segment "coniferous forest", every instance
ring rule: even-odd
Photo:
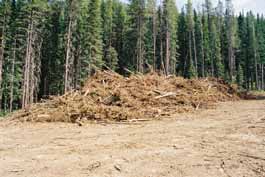
[[[161,72],[167,75],[178,75],[186,78],[209,77],[222,78],[231,83],[237,84],[240,88],[248,90],[264,90],[265,46],[265,20],[262,14],[257,14],[250,12],[235,13],[231,0],[218,1],[217,7],[211,0],[207,0],[198,8],[193,7],[191,0],[187,0],[185,7],[179,8],[174,0],[157,1],[153,0],[132,0],[125,2],[117,0],[0,0],[0,104],[1,112],[8,112],[20,108],[25,108],[32,103],[51,95],[59,95],[71,90],[81,88],[83,82],[97,70],[110,69],[124,75],[134,72],[144,73],[153,70]]]

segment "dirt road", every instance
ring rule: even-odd
[[[265,100],[258,101],[244,101],[220,104],[217,109],[201,111],[195,114],[183,114],[171,119],[156,121],[144,122],[132,125],[121,124],[103,125],[88,125],[81,127],[69,124],[28,124],[10,125],[0,124],[0,177],[85,177],[89,176],[98,177],[160,177],[164,176],[173,177],[265,177]]]

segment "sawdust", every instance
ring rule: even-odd
[[[160,75],[157,73],[151,73],[144,75],[133,75],[129,77],[124,77],[116,73],[108,71],[98,72],[93,76],[87,80],[82,90],[69,92],[61,96],[56,96],[33,105],[29,109],[18,111],[9,116],[9,120],[40,122],[79,122],[84,120],[101,121],[125,121],[160,118],[171,115],[175,113],[188,112],[203,108],[207,108],[217,102],[237,100],[239,99],[237,92],[235,88],[227,84],[222,80],[210,78],[205,79],[185,79],[181,77]]]

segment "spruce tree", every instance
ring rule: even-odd
[[[257,42],[258,64],[259,67],[257,68],[259,69],[258,74],[258,78],[260,81],[258,87],[259,90],[264,89],[264,64],[263,66],[265,59],[265,46],[264,29],[264,21],[263,17],[261,17],[258,13],[257,17],[256,28]]]
[[[204,54],[204,58],[202,62],[203,62],[204,68],[202,73],[203,77],[207,76],[211,73],[210,70],[210,64],[209,64],[211,60],[210,57],[210,47],[209,32],[208,21],[208,17],[206,13],[203,13],[202,19],[203,29],[203,44]]]
[[[3,68],[5,60],[6,53],[6,44],[8,37],[10,37],[8,33],[9,31],[9,23],[11,12],[11,1],[9,0],[2,0],[0,3],[0,112],[3,105],[2,98],[3,100],[3,77],[4,73],[3,72],[4,68]]]
[[[163,5],[163,16],[162,20],[164,36],[164,47],[165,45],[164,52],[164,56],[165,70],[167,74],[175,74],[176,72],[176,67],[178,54],[177,51],[178,47],[177,34],[177,25],[178,11],[175,2],[172,0],[164,0]]]
[[[185,14],[184,9],[182,9],[180,15],[179,14],[178,27],[178,31],[177,35],[178,37],[178,41],[180,45],[179,46],[178,53],[179,51],[179,59],[177,69],[177,73],[182,76],[184,76],[187,71],[187,62],[188,56],[187,52],[188,46],[187,29],[186,17]]]
[[[145,59],[146,51],[145,41],[146,25],[146,12],[145,1],[143,0],[131,0],[130,3],[128,11],[129,18],[128,23],[129,21],[129,28],[127,32],[126,45],[126,49],[129,55],[126,57],[130,58],[134,59],[133,60],[130,65],[132,64],[137,72],[144,72],[144,64],[146,63]]]
[[[91,0],[89,3],[87,13],[87,19],[85,23],[85,37],[84,45],[85,51],[87,51],[85,54],[89,62],[89,65],[88,74],[94,73],[93,72],[98,69],[101,69],[103,64],[104,64],[103,59],[103,50],[102,31],[102,27],[101,25],[102,21],[100,11],[100,0]]]
[[[26,4],[25,9],[27,21],[26,47],[25,56],[23,76],[23,81],[22,108],[26,108],[30,105],[37,100],[37,94],[39,90],[39,86],[41,70],[41,50],[43,42],[43,36],[42,35],[46,18],[47,7],[47,3],[41,0],[37,0]]]
[[[60,73],[64,73],[65,68],[63,67],[64,63],[63,51],[61,47],[62,40],[60,39],[63,34],[63,23],[62,18],[63,6],[62,2],[54,1],[49,4],[49,8],[47,20],[45,26],[44,32],[45,38],[43,41],[41,60],[42,65],[41,68],[41,73],[47,73],[41,75],[40,91],[39,95],[55,95],[63,93],[63,75]]]
[[[238,51],[236,63],[237,73],[237,84],[241,86],[245,85],[244,86],[244,88],[248,88],[248,79],[247,75],[249,75],[248,71],[248,67],[250,67],[246,65],[247,57],[247,47],[248,43],[247,31],[247,26],[246,19],[244,16],[244,14],[240,13],[238,19],[237,18],[238,28],[238,36],[240,40],[239,53]]]
[[[235,50],[233,49],[237,48],[235,46],[235,30],[236,32],[235,26],[234,15],[234,11],[233,7],[232,0],[226,0],[226,5],[225,22],[225,26],[227,34],[227,43],[228,45],[226,51],[227,49],[227,73],[229,74],[229,78],[232,83],[234,81],[235,71]]]
[[[5,73],[4,77],[6,84],[5,82],[6,87],[4,89],[5,108],[9,107],[8,108],[10,112],[14,109],[15,109],[19,108],[20,104],[21,92],[21,85],[23,65],[22,66],[23,56],[23,46],[25,29],[23,27],[23,23],[21,7],[21,1],[18,1],[12,0],[9,27],[9,36],[10,36],[7,41],[7,46],[8,52],[7,50],[5,65],[4,70],[5,68]]]
[[[75,76],[74,66],[75,60],[75,55],[77,48],[75,44],[73,43],[76,41],[77,35],[78,15],[80,11],[79,6],[80,8],[80,1],[76,0],[66,0],[66,4],[64,18],[65,18],[64,23],[65,21],[64,28],[64,33],[65,33],[64,37],[65,56],[64,54],[65,59],[65,63],[64,82],[64,92],[70,91],[74,88]]]
[[[222,61],[221,51],[220,36],[217,31],[217,28],[215,23],[211,23],[212,27],[211,28],[212,32],[211,30],[212,50],[212,56],[211,54],[213,65],[213,76],[219,78],[224,76],[224,69]]]
[[[156,53],[157,48],[156,44],[157,30],[157,23],[156,4],[156,0],[147,0],[146,15],[146,30],[147,28],[145,35],[146,53],[146,62],[155,69],[156,69]]]
[[[113,36],[114,34],[113,41],[113,48],[114,46],[116,53],[117,51],[118,62],[118,66],[117,71],[121,72],[119,73],[124,73],[124,65],[125,67],[128,60],[126,57],[125,46],[125,42],[126,36],[125,36],[127,29],[127,18],[126,7],[123,3],[116,0],[114,1],[113,2]]]
[[[104,61],[107,67],[113,70],[114,70],[117,68],[118,62],[118,55],[114,47],[113,46],[114,41],[113,22],[113,4],[112,0],[105,0],[107,1],[102,3],[104,6],[104,12],[102,12],[103,20],[103,34],[104,52]]]
[[[197,75],[197,55],[195,51],[196,47],[195,48],[194,37],[194,23],[192,5],[191,0],[188,0],[188,2],[186,6],[187,10],[187,17],[186,15],[187,21],[186,19],[187,24],[187,28],[188,46],[188,50],[187,67],[187,71],[185,75],[185,76],[189,78],[196,77]]]
[[[194,15],[195,29],[196,47],[198,63],[198,76],[200,77],[204,77],[205,72],[204,65],[204,45],[203,36],[204,38],[203,31],[202,20],[202,16],[201,14],[197,14],[196,10],[194,10]]]

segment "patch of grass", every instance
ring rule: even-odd
[[[252,91],[249,93],[256,95],[265,95],[265,91],[261,91],[263,90],[259,91],[258,90],[256,91]]]
[[[0,111],[0,119],[3,119],[8,113],[3,111]]]

